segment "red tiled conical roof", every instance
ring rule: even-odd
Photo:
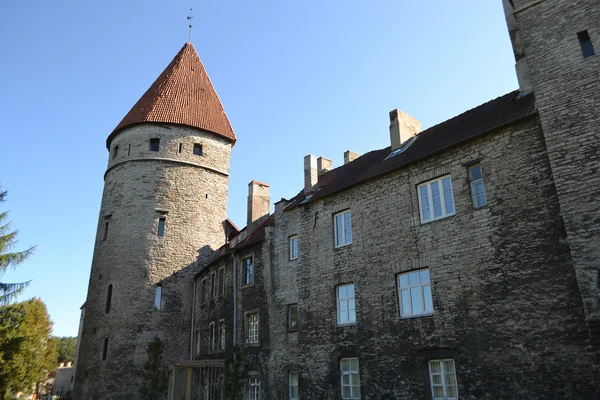
[[[208,131],[230,140],[235,143],[236,137],[217,94],[195,49],[191,43],[186,43],[168,66],[122,120],[107,139],[107,148],[115,136],[124,128],[131,125],[149,122],[154,123],[169,123],[186,125]]]

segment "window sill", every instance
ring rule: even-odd
[[[338,245],[335,246],[334,249],[338,249],[350,246],[353,243],[351,242],[349,243]]]
[[[452,213],[454,214],[449,214],[442,217],[440,217],[426,221],[422,221],[421,219],[421,225],[425,225],[430,223],[446,219],[452,217],[456,215],[456,213]]]
[[[401,320],[414,319],[424,317],[432,317],[433,315],[433,313],[426,313],[422,314],[413,315],[405,316],[401,316],[397,319],[399,320]]]
[[[242,284],[240,288],[243,289],[247,288],[252,287],[254,286],[254,282],[246,284]]]
[[[347,323],[338,323],[337,322],[336,327],[340,328],[354,326],[358,324],[355,322],[349,322]]]
[[[294,258],[290,258],[288,261],[294,261],[298,260],[298,257]]]

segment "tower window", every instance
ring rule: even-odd
[[[159,151],[160,139],[156,138],[152,139],[150,139],[150,151],[158,152]]]
[[[203,155],[202,154],[202,145],[197,143],[195,143],[193,149],[193,154],[199,156]]]
[[[156,286],[155,295],[155,301],[154,306],[155,310],[159,311],[161,310],[162,298],[162,286],[163,285],[159,284]]]
[[[113,288],[112,284],[110,284],[107,289],[107,293],[105,307],[105,313],[109,313],[111,308],[112,292],[112,288]]]
[[[164,236],[165,231],[166,217],[160,217],[159,220],[158,227],[157,236],[162,237]]]
[[[178,152],[181,153],[182,153],[183,147],[183,143],[179,143],[179,145]]]
[[[131,144],[129,144],[128,147],[128,154],[126,155],[130,156],[131,146]]]
[[[103,241],[106,241],[108,236],[109,225],[109,221],[106,221],[105,224],[104,228]]]
[[[102,358],[103,362],[105,360],[107,360],[108,346],[109,341],[108,337],[105,337],[104,340],[103,345]]]
[[[595,52],[589,34],[587,30],[585,30],[577,33],[584,59],[595,55]]]
[[[113,148],[113,152],[112,157],[114,159],[116,158],[118,154],[118,150],[119,146],[117,145],[116,144]]]

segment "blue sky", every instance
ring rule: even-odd
[[[245,226],[247,183],[254,179],[271,184],[271,202],[294,196],[303,186],[303,155],[312,154],[332,159],[334,167],[343,164],[343,152],[349,149],[361,153],[389,146],[388,112],[397,107],[417,118],[424,129],[517,88],[513,58],[500,0],[423,1],[389,0],[363,1],[178,1],[84,1],[66,0],[57,2],[5,2],[0,13],[0,33],[2,92],[0,99],[0,183],[10,194],[0,210],[10,210],[9,218],[19,231],[20,248],[37,243],[37,252],[17,269],[2,276],[2,281],[34,280],[21,298],[40,297],[48,306],[56,335],[77,335],[79,308],[86,298],[96,227],[107,160],[106,137],[187,41],[187,16],[191,6],[194,10],[192,41],[204,63],[239,139],[233,150],[230,183],[229,216],[239,227]]]

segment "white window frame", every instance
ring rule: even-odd
[[[349,245],[352,243],[352,230],[351,215],[351,211],[352,210],[349,209],[333,214],[334,224],[334,238],[335,248],[337,248]],[[341,232],[341,240],[338,240],[338,217],[341,217],[342,225]],[[345,216],[348,215],[349,220],[346,223]],[[348,226],[345,225],[348,224]]]
[[[259,317],[258,313],[250,313],[246,315],[246,344],[255,344],[259,343]]]
[[[420,218],[422,224],[442,219],[456,214],[456,206],[454,201],[453,190],[451,175],[445,175],[435,179],[419,184],[417,188],[419,206]],[[441,215],[436,217],[434,214],[434,209],[432,191],[432,184],[438,183],[441,211]],[[447,209],[447,203],[445,195],[445,190],[443,186],[443,183],[447,178],[450,183],[450,193],[452,198],[451,200],[453,211],[448,213]],[[427,202],[430,218],[424,220],[423,203],[421,188],[425,187],[427,191]]]
[[[435,360],[430,360],[428,364],[429,368],[429,373],[431,392],[432,400],[458,400],[458,387],[456,375],[456,371],[455,364],[453,359],[437,359]],[[443,397],[435,397],[434,387],[441,387],[443,391]],[[435,374],[432,370],[432,364],[437,362],[440,366],[440,372]],[[448,387],[454,387],[456,395],[455,397],[448,397]],[[453,371],[446,371],[445,362],[451,362]],[[447,380],[447,375],[452,375],[450,374],[454,375],[454,384],[448,383]],[[441,384],[434,384],[433,376],[439,376]]]
[[[289,388],[289,399],[292,400],[299,400],[299,375],[298,371],[290,371],[288,376]],[[293,392],[293,388],[297,389],[296,390],[296,395],[294,396]],[[292,378],[292,377],[295,376],[295,385]]]
[[[242,272],[243,286],[245,286],[250,285],[254,283],[254,260],[253,256],[242,257]],[[250,265],[249,263],[250,268],[248,270],[246,265],[245,262],[247,259],[251,260]],[[250,271],[249,273],[247,272]]]
[[[260,398],[260,379],[259,375],[250,375],[248,378],[248,400],[259,400]]]
[[[213,299],[217,297],[218,286],[216,270],[211,273],[211,299]]]
[[[215,324],[216,323],[213,322],[209,323],[209,334],[208,349],[208,353],[210,354],[214,353],[215,348],[214,344],[215,338]]]
[[[196,338],[195,342],[196,350],[195,354],[197,354],[197,355],[201,353],[201,339],[200,330],[198,329],[196,329],[195,334],[196,334]]]
[[[345,400],[356,400],[361,398],[360,381],[359,363],[359,359],[355,357],[350,358],[340,358],[340,378],[341,398]],[[344,368],[344,361],[351,365],[353,361],[356,361],[356,368],[354,369],[351,367],[347,369]],[[344,396],[344,388],[350,387],[350,397]],[[344,377],[348,375],[348,382],[346,385],[344,382]],[[355,378],[358,378],[358,384],[355,384]]]
[[[218,339],[219,346],[219,350],[225,350],[225,342],[226,336],[225,323],[224,319],[220,320],[219,321],[219,341]]]
[[[296,260],[298,257],[299,252],[298,243],[298,235],[293,235],[289,237],[289,260]]]
[[[433,315],[433,305],[430,270],[429,268],[422,268],[424,269],[414,270],[398,274],[397,277],[398,295],[399,299],[400,314],[401,318],[408,318],[420,316]],[[414,313],[412,302],[412,290],[418,290],[423,308],[422,312]],[[404,313],[404,306],[403,293],[407,293],[408,308],[411,309],[409,313]],[[415,274],[418,274],[419,283],[410,283],[409,277]],[[425,272],[426,270],[429,281],[425,282],[423,281],[421,272]],[[431,305],[431,310],[426,310],[426,297],[429,296],[429,301]],[[402,277],[406,277],[406,280],[409,280],[408,285],[404,285],[401,283]]]
[[[355,287],[354,283],[348,283],[346,284],[338,285],[336,288],[337,317],[337,325],[349,325],[356,324],[356,308]],[[345,304],[346,321],[342,321],[342,304]],[[346,297],[340,297],[340,289],[345,287],[346,291]],[[349,287],[352,287],[353,296],[348,296],[347,291]],[[351,304],[354,312],[354,320],[351,319]]]
[[[467,169],[467,175],[470,186],[472,203],[474,208],[479,208],[483,207],[487,205],[487,196],[483,179],[483,170],[480,163],[475,163],[468,166]],[[471,170],[476,167],[480,169],[481,178],[471,180]],[[483,197],[483,204],[478,204],[478,199],[479,195]],[[476,189],[479,185],[482,189],[482,193],[477,193]]]

